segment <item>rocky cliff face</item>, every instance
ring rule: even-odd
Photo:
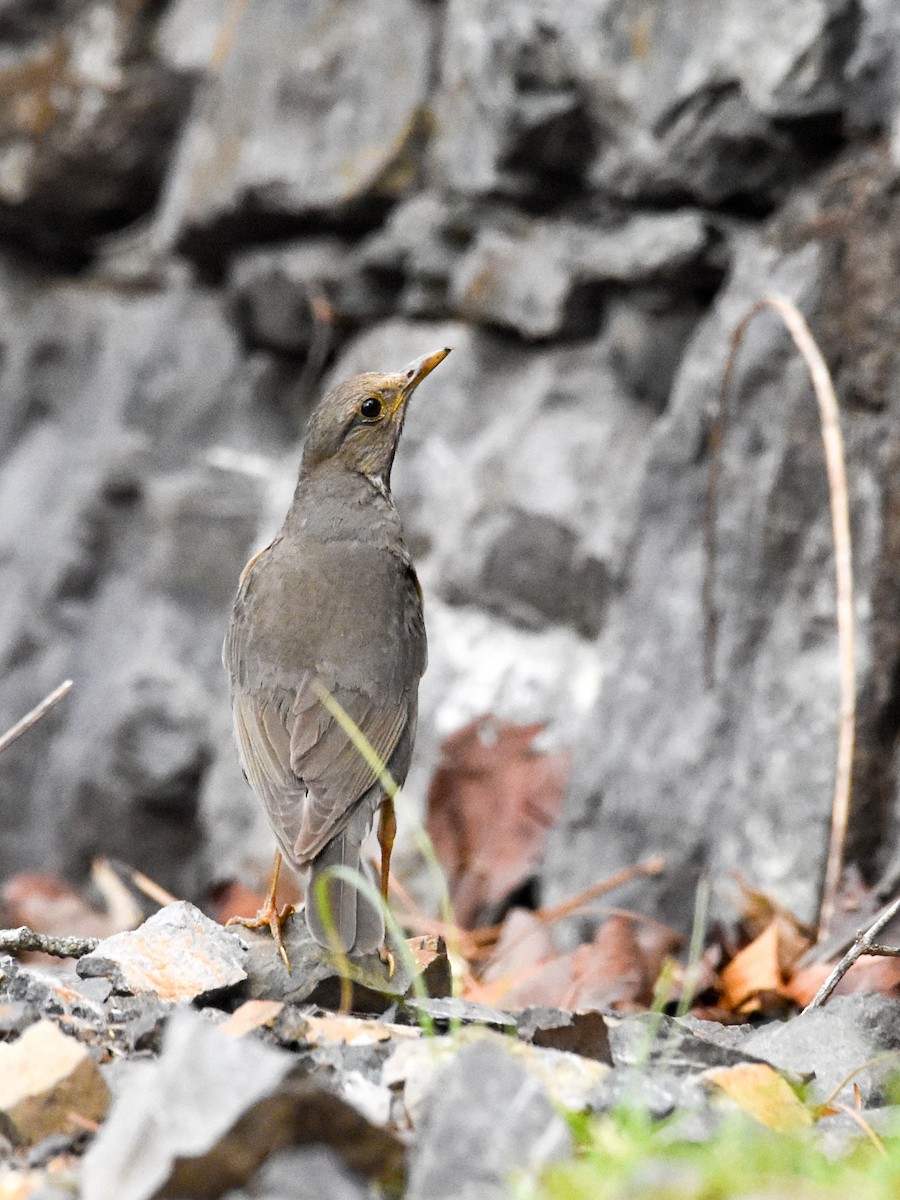
[[[180,894],[197,897],[223,878],[256,879],[269,855],[268,831],[237,767],[219,650],[236,578],[248,554],[277,528],[290,496],[307,407],[329,380],[359,369],[390,369],[439,344],[456,348],[410,412],[394,482],[425,587],[431,649],[410,798],[420,807],[444,737],[480,713],[548,725],[546,740],[574,751],[574,778],[541,881],[554,898],[652,849],[665,853],[670,869],[633,902],[686,922],[698,871],[738,869],[809,918],[815,908],[829,825],[838,707],[829,506],[816,411],[806,374],[774,317],[758,318],[740,356],[723,459],[717,602],[721,615],[714,688],[703,683],[701,588],[708,439],[731,330],[755,300],[777,291],[806,313],[838,381],[848,453],[857,591],[860,719],[851,845],[870,877],[889,864],[897,834],[900,709],[900,16],[893,0],[627,0],[489,3],[485,0],[169,0],[5,0],[0,16],[0,723],[7,724],[67,675],[77,682],[69,701],[0,758],[0,874],[40,865],[78,874],[98,851],[123,856]]]

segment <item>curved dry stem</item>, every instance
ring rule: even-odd
[[[721,388],[719,411],[710,436],[711,454],[705,525],[706,565],[703,588],[706,679],[712,684],[717,622],[714,601],[715,565],[715,529],[721,447],[726,425],[726,403],[734,372],[737,355],[750,322],[767,307],[778,313],[807,367],[818,404],[828,483],[835,555],[836,609],[840,672],[840,712],[838,745],[829,847],[823,884],[818,926],[818,940],[826,936],[832,920],[843,868],[849,813],[856,716],[856,684],[852,560],[848,491],[843,440],[840,427],[838,402],[829,370],[802,314],[790,299],[769,295],[755,304],[735,329]]]

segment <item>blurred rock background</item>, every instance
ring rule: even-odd
[[[201,899],[229,879],[257,886],[269,865],[271,837],[237,766],[220,647],[237,577],[249,554],[275,532],[291,495],[308,406],[330,381],[359,369],[393,369],[439,344],[456,349],[415,400],[395,470],[395,491],[425,588],[432,660],[422,688],[419,748],[407,795],[421,813],[443,740],[477,717],[546,725],[538,747],[572,754],[573,774],[537,885],[552,901],[653,850],[666,855],[667,872],[620,900],[685,926],[701,870],[724,882],[734,868],[809,919],[814,915],[829,825],[839,703],[830,520],[818,420],[806,372],[774,316],[757,319],[740,356],[723,459],[717,598],[721,619],[714,689],[704,687],[701,594],[708,441],[731,330],[756,299],[777,291],[801,306],[837,379],[847,445],[857,590],[860,715],[850,852],[869,880],[892,866],[900,813],[900,14],[896,0],[442,0],[0,0],[0,725],[5,727],[68,675],[77,686],[62,706],[0,758],[0,877],[35,868],[81,878],[96,853],[118,855],[182,896]]]

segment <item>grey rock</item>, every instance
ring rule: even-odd
[[[846,65],[848,84],[848,119],[854,126],[865,130],[892,131],[896,150],[897,120],[900,112],[900,13],[892,0],[862,0],[860,7],[860,28],[855,48]],[[900,158],[895,154],[895,164],[900,166]]]
[[[738,1048],[699,1037],[685,1021],[658,1013],[647,1013],[626,1016],[610,1015],[606,1018],[613,1064],[617,1068],[639,1068],[674,1075],[695,1075],[709,1068],[735,1066],[754,1060],[748,1039]]]
[[[718,396],[730,332],[759,296],[781,292],[811,315],[819,311],[826,263],[813,243],[786,253],[776,241],[788,221],[765,236],[739,239],[734,270],[710,317],[696,330],[678,373],[668,411],[652,433],[650,456],[637,505],[637,534],[629,560],[628,589],[606,621],[613,656],[591,728],[578,755],[564,818],[551,838],[547,870],[550,895],[558,898],[658,849],[667,865],[659,879],[619,892],[619,902],[652,911],[668,923],[690,928],[696,874],[703,868],[719,879],[736,868],[806,920],[814,913],[828,835],[838,701],[829,510],[817,415],[804,366],[775,318],[760,317],[749,331],[738,365],[722,459],[722,488],[716,537],[718,634],[714,689],[705,685],[702,598],[704,554],[700,524],[707,488],[706,438]],[[872,596],[881,534],[880,504],[888,479],[879,463],[880,424],[844,411],[855,528],[856,597]],[[860,601],[857,641],[862,695],[882,670],[871,657],[868,601]],[[804,730],[784,753],[784,729]]]
[[[175,135],[190,101],[189,79],[154,56],[148,42],[153,28],[145,12],[104,2],[31,7],[31,12],[5,10],[0,118],[0,221],[7,232],[41,252],[71,256],[83,253],[92,238],[149,210],[155,200]]]
[[[371,1193],[362,1179],[349,1170],[335,1151],[318,1148],[284,1151],[272,1156],[260,1169],[242,1193],[230,1193],[224,1200],[238,1200],[238,1196],[264,1200],[367,1200]]]
[[[80,1192],[86,1200],[148,1200],[162,1189],[173,1195],[189,1195],[211,1199],[246,1183],[269,1154],[294,1145],[328,1145],[338,1150],[353,1169],[371,1177],[396,1173],[401,1154],[399,1143],[388,1133],[372,1126],[354,1108],[327,1091],[291,1078],[297,1067],[292,1056],[245,1039],[228,1038],[194,1012],[179,1012],[168,1025],[159,1061],[143,1066],[116,1100],[105,1124],[83,1160]]]
[[[814,1075],[810,1087],[812,1097],[821,1104],[835,1092],[838,1100],[853,1105],[854,1083],[859,1087],[865,1107],[883,1102],[884,1090],[893,1076],[894,1053],[900,1050],[900,1002],[873,994],[833,998],[826,1006],[804,1012],[787,1023],[773,1023],[753,1032],[744,1043],[746,1052],[782,1070]]]
[[[515,1169],[537,1170],[572,1153],[571,1135],[553,1108],[543,1087],[499,1045],[481,1041],[460,1051],[441,1075],[428,1107],[411,1162],[408,1193],[409,1200],[450,1200],[484,1200],[508,1196],[509,1176]]]
[[[452,187],[463,191],[540,197],[593,184],[631,198],[694,197],[710,205],[749,195],[764,202],[781,193],[809,157],[802,122],[838,112],[844,99],[840,67],[853,50],[853,7],[841,0],[807,0],[790,14],[774,1],[749,8],[734,0],[714,8],[702,0],[675,9],[655,2],[639,12],[623,0],[583,1],[561,7],[534,0],[496,7],[487,0],[457,0],[449,5],[441,58],[441,80],[435,103],[438,133],[433,146],[434,170]]]
[[[78,960],[77,972],[83,977],[102,976],[110,979],[117,991],[154,993],[164,1000],[196,1000],[228,991],[247,979],[246,948],[235,934],[212,921],[188,902],[176,902],[165,907],[144,922],[137,930],[120,933],[104,939],[96,949]]]
[[[270,483],[246,468],[276,445],[281,419],[267,406],[218,297],[191,287],[123,294],[103,284],[58,280],[43,287],[33,273],[1,263],[2,353],[0,360],[0,436],[3,448],[0,631],[0,707],[7,725],[66,676],[77,680],[70,698],[2,757],[4,837],[0,873],[36,868],[81,874],[97,852],[129,860],[175,893],[192,894],[200,884],[198,854],[208,819],[198,800],[206,772],[220,756],[234,770],[233,790],[244,787],[235,763],[227,694],[221,683],[220,647],[235,582],[250,551]],[[265,821],[251,804],[246,820]],[[233,841],[231,853],[239,858],[245,843]],[[226,467],[204,461],[216,451]]]
[[[452,278],[451,299],[460,315],[474,320],[511,327],[528,339],[547,338],[599,327],[603,307],[597,294],[578,303],[579,294],[602,285],[617,284],[630,285],[697,276],[710,236],[700,215],[692,211],[669,214],[632,217],[613,229],[561,221],[518,221],[509,229],[482,229],[459,263]]]
[[[250,212],[269,220],[318,213],[333,217],[351,206],[396,195],[408,180],[418,113],[427,93],[431,33],[427,12],[412,0],[344,0],[337,6],[316,3],[297,6],[288,0],[266,0],[236,18],[226,52],[209,76],[178,148],[159,219],[161,238],[246,220]]]
[[[228,278],[239,321],[250,344],[305,357],[308,371],[320,371],[333,347],[362,324],[383,318],[394,306],[400,278],[367,266],[361,255],[336,238],[316,238],[270,248],[248,251],[234,257]]]
[[[711,1108],[708,1092],[698,1080],[677,1071],[658,1066],[650,1069],[642,1065],[616,1068],[602,1080],[590,1099],[590,1110],[597,1113],[628,1110],[645,1114],[655,1120],[664,1120],[676,1114],[707,1114]]]
[[[452,1023],[480,1025],[507,1032],[517,1029],[516,1015],[482,1004],[466,1001],[459,997],[445,997],[424,999],[412,998],[406,1002],[406,1008],[414,1020],[418,1019],[420,1014],[425,1014],[434,1021],[437,1028],[445,1029]]]
[[[301,911],[288,916],[282,930],[285,948],[291,965],[290,973],[278,953],[268,930],[241,929],[241,937],[249,948],[246,966],[248,978],[246,991],[250,997],[285,1001],[292,1004],[310,1003],[337,1009],[343,1002],[342,978],[349,979],[352,1010],[360,1012],[383,1012],[393,1003],[413,993],[413,974],[406,954],[396,951],[393,973],[376,952],[351,959],[339,959],[316,943]],[[423,986],[449,987],[449,969],[445,972],[422,972],[419,977]]]

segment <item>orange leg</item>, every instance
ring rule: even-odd
[[[392,850],[396,835],[397,827],[394,800],[388,796],[384,800],[381,806],[378,833],[378,840],[381,852],[380,890],[383,899],[386,903],[388,899],[390,865]]]
[[[397,828],[395,808],[393,800],[390,796],[386,796],[381,806],[377,836],[381,852],[380,889],[383,900],[387,905],[391,856]],[[388,968],[388,978],[394,975],[395,965],[393,955],[386,944],[379,950],[379,955]]]
[[[232,917],[227,922],[227,926],[238,925],[252,929],[269,927],[278,951],[289,973],[291,969],[282,934],[282,927],[287,917],[295,911],[294,906],[290,904],[286,905],[279,912],[276,902],[276,895],[283,855],[277,850],[275,854],[269,888],[263,904],[255,917]]]

